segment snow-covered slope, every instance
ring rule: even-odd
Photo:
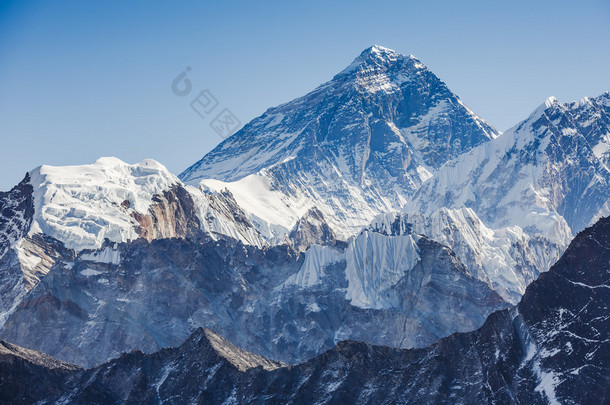
[[[65,246],[77,251],[100,248],[106,238],[112,242],[124,242],[142,237],[149,239],[160,237],[180,237],[186,230],[175,229],[176,221],[181,220],[174,214],[182,209],[193,212],[179,212],[191,216],[194,211],[202,230],[228,235],[248,243],[260,245],[263,240],[245,219],[242,224],[237,224],[233,217],[239,215],[239,208],[232,203],[230,194],[205,194],[190,186],[185,193],[182,183],[163,166],[154,160],[145,160],[137,164],[127,164],[116,158],[101,158],[91,165],[54,167],[44,165],[30,172],[35,200],[34,220],[30,234],[39,232],[63,242]]]
[[[356,237],[351,237],[345,250],[340,253],[335,248],[316,246],[312,246],[306,255],[305,261],[299,272],[288,279],[285,285],[295,285],[301,288],[309,288],[324,283],[325,271],[328,266],[341,261],[346,261],[345,277],[347,281],[346,298],[352,305],[362,308],[378,309],[395,307],[397,303],[397,297],[388,293],[397,283],[411,271],[420,260],[418,244],[419,237],[415,235],[397,236],[387,236],[372,232],[365,231]]]
[[[573,234],[609,212],[610,176],[608,161],[610,154],[610,94],[606,93],[598,97],[564,104],[551,97],[527,119],[496,139],[477,147],[445,165],[417,193],[403,209],[407,212],[418,212],[428,215],[443,207],[455,208],[470,207],[488,227],[497,228],[517,225],[530,234],[541,234],[564,246],[571,240]]]
[[[530,236],[517,226],[492,230],[482,223],[473,210],[468,208],[454,209],[443,208],[428,215],[417,213],[395,213],[381,214],[373,220],[368,229],[388,235],[410,235],[417,234],[424,235],[451,248],[474,276],[486,283],[506,300],[513,303],[517,303],[527,287],[540,273],[549,269],[562,254],[564,246],[559,245],[542,236]]]
[[[383,47],[373,46],[362,53],[352,64],[329,81],[305,96],[271,109],[249,123],[180,175],[186,183],[216,190],[228,188],[264,234],[282,237],[311,207],[317,207],[324,215],[335,232],[343,238],[356,233],[377,214],[400,208],[411,194],[443,163],[498,135],[496,131],[466,107],[446,85],[413,56],[404,56]]]
[[[147,213],[153,201],[153,196],[162,194],[174,185],[179,184],[179,180],[158,163],[151,160],[146,160],[134,165],[129,165],[115,158],[101,158],[91,165],[54,167],[45,165],[35,169],[30,173],[34,190],[35,201],[34,232],[38,231],[63,242],[69,248],[77,250],[100,248],[105,238],[115,242],[120,242],[137,239],[139,235],[137,229],[138,223],[130,212]]]

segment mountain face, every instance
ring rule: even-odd
[[[301,251],[306,251],[311,245],[334,246],[337,242],[335,234],[327,223],[321,211],[316,208],[312,208],[302,217],[298,219],[295,225],[288,235],[288,242]]]
[[[270,362],[242,351],[210,331],[199,329],[180,347],[146,355],[136,351],[88,371],[72,370],[72,378],[63,384],[61,394],[50,390],[42,402],[101,403],[127,401],[138,403],[162,402],[181,403],[189,401],[223,403],[357,403],[470,404],[491,403],[514,404],[603,404],[609,401],[608,385],[610,378],[610,336],[608,308],[610,301],[610,218],[605,218],[578,235],[558,263],[530,285],[519,305],[492,314],[481,328],[473,332],[454,334],[424,349],[402,350],[350,341],[341,342],[334,348],[302,364],[291,366]],[[20,364],[8,371],[8,376],[21,373],[24,365]]]
[[[470,207],[489,227],[496,228],[518,225],[528,233],[543,235],[566,247],[573,234],[583,229],[601,216],[609,214],[608,201],[610,197],[610,173],[608,163],[610,152],[610,92],[599,97],[563,104],[551,97],[527,119],[496,139],[473,149],[443,167],[417,193],[404,208],[405,212],[429,214],[443,207],[452,208]]]
[[[81,370],[76,366],[57,360],[43,353],[13,345],[7,342],[0,341],[0,402],[6,404],[15,403],[30,404],[55,395],[61,395],[64,389],[64,385],[75,371]]]
[[[493,230],[487,227],[470,208],[453,209],[442,208],[428,215],[417,213],[390,213],[378,215],[368,227],[369,230],[387,235],[404,235],[417,234],[424,235],[452,249],[460,260],[476,278],[484,282],[501,295],[504,300],[516,304],[522,296],[526,288],[540,273],[549,269],[563,253],[564,247],[539,235],[529,235],[517,226]]]
[[[0,195],[0,326],[26,295],[50,270],[56,261],[71,262],[77,254],[89,249],[97,250],[110,243],[118,243],[141,239],[151,241],[156,239],[196,237],[201,234],[209,235],[213,239],[229,236],[249,244],[262,247],[266,242],[239,207],[230,193],[204,193],[192,187],[186,187],[160,164],[150,160],[131,166],[114,158],[101,158],[92,165],[58,167],[42,166],[28,173],[22,182],[10,191]]]
[[[301,403],[305,402],[394,403],[595,403],[594,392],[605,402],[608,382],[607,293],[609,219],[581,233],[549,274],[544,273],[564,251],[573,235],[609,212],[610,94],[565,105],[551,98],[524,121],[501,136],[470,110],[416,58],[373,46],[332,79],[305,96],[265,112],[177,177],[152,159],[131,165],[114,158],[102,158],[90,165],[60,167],[42,166],[29,172],[20,184],[0,196],[0,337],[76,364],[66,363],[8,343],[0,344],[0,399],[28,402],[242,402]],[[45,380],[31,391],[22,382]]]
[[[98,364],[134,347],[149,352],[182,342],[197,326],[213,327],[243,348],[288,362],[303,361],[335,345],[341,338],[402,347],[424,346],[453,332],[475,329],[490,312],[508,305],[485,280],[478,280],[449,248],[422,235],[384,235],[359,229],[374,216],[391,208],[397,209],[443,162],[495,137],[497,133],[461,103],[435,75],[413,57],[406,57],[379,46],[365,50],[349,67],[305,97],[267,111],[181,176],[188,186],[155,161],[147,160],[131,166],[114,158],[102,158],[90,165],[63,167],[41,166],[28,174],[33,209],[23,235],[16,233],[3,271],[12,282],[3,310],[4,323],[0,336],[85,366]],[[22,273],[42,275],[25,287],[18,282]]]
[[[229,189],[240,205],[250,214],[260,230],[269,236],[280,236],[287,233],[298,219],[314,206],[323,213],[332,229],[344,238],[357,232],[377,214],[401,208],[406,199],[445,162],[497,136],[497,132],[465,106],[454,93],[416,58],[402,55],[385,48],[374,46],[365,51],[349,66],[329,81],[305,96],[267,111],[225,141],[179,176],[185,183],[215,190]]]
[[[40,259],[33,262],[29,260],[36,245],[27,240],[23,240],[31,225],[34,214],[34,202],[32,186],[29,184],[30,178],[28,173],[23,181],[8,192],[0,192],[0,325],[4,323],[7,315],[15,308],[16,304],[48,271],[49,266]],[[19,243],[23,246],[20,251],[12,250],[14,246]],[[48,257],[41,253],[41,257]]]
[[[133,348],[149,352],[177,345],[199,326],[212,327],[240,347],[288,363],[304,361],[334,346],[339,340],[352,339],[398,347],[425,346],[456,331],[473,330],[482,324],[488,314],[507,305],[489,286],[473,277],[449,248],[420,235],[389,236],[367,231],[345,243],[312,247],[304,254],[287,245],[259,249],[228,238],[213,239],[209,236],[136,241],[118,244],[110,243],[97,250],[86,250],[71,258],[56,262],[49,273],[20,302],[0,331],[0,337],[17,344],[43,351],[66,361],[90,368]]]

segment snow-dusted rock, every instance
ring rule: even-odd
[[[266,242],[228,192],[205,193],[194,187],[186,187],[160,164],[150,159],[131,165],[114,158],[101,158],[91,165],[57,167],[41,166],[29,172],[21,183],[9,192],[0,193],[0,282],[0,326],[23,298],[49,271],[57,260],[68,260],[79,252],[91,251],[88,258],[92,261],[118,264],[121,258],[109,245],[141,239],[151,241],[156,239],[193,237],[201,233],[209,234],[213,239],[226,236],[260,247]]]
[[[287,363],[302,361],[332,347],[341,339],[354,339],[397,347],[422,347],[456,331],[477,329],[491,311],[508,306],[489,286],[473,277],[450,249],[427,238],[413,235],[391,236],[366,231],[346,242],[331,246],[312,246],[303,254],[286,245],[258,249],[227,238],[212,239],[204,234],[201,238],[141,240],[81,253],[68,262],[60,260],[8,318],[0,333],[3,338],[21,345],[42,350],[64,360],[87,366],[93,366],[134,348],[149,352],[180,343],[197,327],[211,327],[241,347]]]
[[[477,331],[453,334],[426,348],[414,350],[402,350],[352,341],[342,341],[332,349],[298,365],[285,366],[239,349],[215,333],[198,328],[180,347],[162,350],[154,354],[130,353],[90,370],[73,369],[58,379],[54,369],[69,370],[64,364],[43,354],[0,342],[0,365],[5,378],[0,383],[0,399],[3,393],[26,392],[28,402],[68,403],[115,402],[117,397],[126,402],[181,402],[300,404],[304,403],[447,404],[600,404],[608,402],[608,376],[610,372],[610,336],[608,306],[610,302],[610,221],[606,218],[578,235],[559,262],[530,285],[518,306],[493,313]],[[43,382],[32,389],[32,380]]]
[[[555,243],[542,236],[530,236],[517,226],[491,230],[479,219],[472,209],[467,208],[455,209],[442,208],[428,215],[417,213],[391,213],[378,215],[367,228],[387,235],[406,235],[421,234],[450,247],[475,277],[486,283],[506,300],[513,303],[517,303],[527,287],[540,273],[549,269],[562,254],[564,247]]]

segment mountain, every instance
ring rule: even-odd
[[[304,96],[269,110],[223,142],[179,176],[187,184],[218,191],[228,189],[264,235],[281,239],[309,209],[315,207],[321,211],[336,234],[343,239],[355,234],[377,214],[401,208],[408,197],[444,163],[497,136],[498,132],[467,108],[448,87],[415,57],[401,55],[384,47],[374,46],[367,49],[350,65],[331,80]]]
[[[287,237],[287,241],[300,251],[306,251],[311,245],[332,246],[337,243],[335,234],[327,223],[322,212],[318,209],[314,207],[308,211],[303,217],[299,218]]]
[[[360,229],[371,218],[389,208],[397,209],[443,162],[495,137],[497,133],[461,103],[446,85],[417,60],[380,47],[371,47],[329,82],[300,99],[267,111],[181,176],[188,186],[157,162],[148,159],[132,166],[115,158],[102,158],[90,165],[60,167],[42,166],[30,172],[18,191],[3,199],[17,208],[7,212],[8,223],[24,217],[20,228],[11,227],[5,265],[0,270],[4,290],[0,336],[84,366],[92,366],[134,348],[150,352],[181,343],[197,326],[212,327],[245,349],[287,362],[300,362],[334,346],[342,338],[401,347],[425,346],[443,336],[479,327],[489,313],[508,304],[486,280],[480,281],[445,244],[432,241],[423,234],[385,235]],[[199,182],[199,175],[217,172],[217,178]],[[248,147],[256,153],[243,155]]]
[[[30,266],[26,268],[21,268],[16,252],[12,250],[13,246],[24,237],[30,228],[34,210],[34,206],[29,175],[26,175],[23,181],[8,192],[0,192],[0,266],[1,270],[0,275],[0,325],[4,322],[7,313],[11,311],[24,294],[31,289],[48,269],[44,268],[35,269]]]
[[[112,242],[125,242],[142,237],[148,240],[160,238],[182,237],[201,230],[211,234],[221,233],[255,245],[263,244],[262,239],[245,218],[239,218],[240,212],[229,194],[206,195],[195,189],[186,187],[160,163],[148,159],[132,166],[114,158],[101,158],[91,165],[55,167],[43,165],[30,173],[35,203],[33,226],[29,233],[42,233],[60,241],[68,248],[78,251],[100,248],[106,238]]]
[[[0,341],[0,402],[5,404],[16,403],[29,404],[47,398],[51,395],[61,395],[65,384],[74,372],[81,369],[77,366],[57,360],[43,353],[13,345],[4,341]]]
[[[417,213],[388,213],[378,215],[366,229],[387,235],[404,235],[417,234],[424,235],[452,249],[460,260],[476,278],[484,282],[502,296],[504,300],[516,304],[522,296],[526,288],[540,273],[549,269],[565,251],[563,246],[539,235],[529,235],[517,226],[495,229],[488,228],[470,208],[451,209],[442,208],[428,215]]]
[[[72,372],[72,379],[64,384],[59,394],[49,390],[42,402],[99,403],[127,401],[138,403],[164,402],[265,403],[344,403],[469,404],[492,403],[519,404],[605,404],[609,399],[608,385],[610,378],[610,316],[607,309],[610,304],[610,218],[604,218],[577,236],[559,261],[529,286],[521,302],[515,307],[493,313],[479,330],[467,333],[456,333],[426,348],[414,350],[402,350],[351,341],[340,342],[336,347],[302,364],[290,366],[269,362],[241,351],[214,333],[203,329],[197,330],[182,346],[148,355],[138,352],[127,354],[91,370]],[[22,373],[23,363],[6,371],[9,377]],[[46,381],[44,369],[39,375],[42,381]],[[28,381],[18,380],[22,388]]]
[[[571,103],[561,103],[551,97],[525,120],[497,138],[475,148],[445,165],[416,194],[404,207],[404,211],[428,215],[441,208],[471,208],[488,227],[497,228],[517,225],[531,235],[537,234],[545,236],[566,247],[573,235],[609,212],[610,176],[608,161],[610,154],[610,92],[600,96]]]
[[[49,271],[57,260],[69,262],[78,254],[86,250],[98,250],[110,244],[142,239],[150,241],[162,238],[179,238],[207,234],[213,239],[227,235],[247,243],[262,247],[266,242],[241,210],[230,193],[204,193],[193,187],[185,186],[159,163],[148,159],[132,166],[114,158],[102,158],[90,165],[57,167],[42,166],[27,173],[23,181],[8,192],[0,194],[0,326],[25,296]]]
[[[97,250],[86,250],[56,262],[39,284],[22,298],[0,331],[1,338],[20,345],[41,350],[63,360],[88,367],[100,364],[132,348],[150,352],[179,344],[198,327],[212,328],[244,349],[287,363],[301,362],[333,347],[339,340],[352,339],[398,347],[422,347],[456,331],[474,330],[481,325],[488,314],[507,305],[489,286],[474,277],[449,248],[420,235],[389,236],[366,231],[346,242],[324,246],[314,245],[303,254],[290,245],[259,248],[225,237],[214,239],[208,236],[133,241],[119,244],[111,243]]]

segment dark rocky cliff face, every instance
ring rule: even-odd
[[[14,306],[19,297],[32,287],[32,279],[40,275],[35,270],[24,273],[16,253],[12,248],[15,243],[25,236],[30,227],[34,213],[33,187],[29,184],[30,178],[28,173],[25,178],[9,192],[0,192],[0,315],[0,324],[4,321],[4,317]]]
[[[33,403],[50,397],[62,394],[65,389],[65,385],[69,378],[76,374],[80,369],[76,366],[58,360],[39,352],[19,347],[0,340],[0,403],[7,404],[20,403],[24,404]]]
[[[457,330],[466,331],[480,326],[490,312],[508,305],[487,286],[473,277],[448,248],[422,237],[417,244],[420,261],[392,286],[383,291],[383,306],[378,309],[354,306],[346,297],[346,260],[324,265],[326,276],[321,284],[305,288],[285,281],[299,272],[304,263],[304,255],[285,245],[261,250],[229,239],[213,240],[204,237],[200,239],[166,239],[105,246],[101,251],[85,252],[71,260],[58,261],[53,269],[13,312],[0,332],[3,339],[48,353],[63,360],[90,367],[104,362],[132,349],[154,352],[164,347],[179,345],[199,326],[213,328],[232,342],[248,350],[289,363],[303,361],[333,347],[338,341],[346,338],[397,347],[425,346]],[[387,236],[377,235],[373,242],[384,243]],[[377,253],[365,250],[360,253],[375,258]],[[367,259],[364,271],[374,271]],[[331,249],[342,255],[340,246]],[[390,269],[397,264],[385,263]]]
[[[34,206],[33,189],[30,183],[30,177],[27,173],[25,178],[16,186],[8,192],[0,192],[0,258],[9,250],[11,243],[19,239],[29,230],[34,212]]]
[[[610,303],[610,219],[606,218],[578,235],[560,261],[531,285],[518,306],[492,314],[481,328],[474,332],[454,334],[427,348],[412,350],[402,350],[350,341],[341,342],[334,348],[298,366],[284,366],[241,351],[211,332],[199,329],[180,348],[163,350],[154,354],[130,353],[90,371],[75,370],[64,386],[62,395],[49,389],[47,401],[61,400],[76,403],[113,403],[123,401],[138,403],[164,402],[171,403],[197,402],[202,403],[354,403],[473,404],[490,403],[513,404],[604,404],[610,401],[608,390],[610,375],[610,333],[608,307]],[[17,364],[4,375],[9,379],[23,371],[23,364]],[[37,369],[38,376],[45,377],[51,368]],[[21,385],[31,383],[22,378]]]

